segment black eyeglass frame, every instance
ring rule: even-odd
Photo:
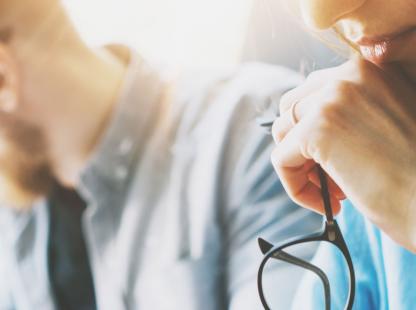
[[[323,231],[313,234],[291,239],[274,246],[263,239],[259,238],[259,245],[264,257],[259,268],[257,280],[258,290],[261,302],[266,310],[271,310],[267,303],[264,295],[262,282],[263,280],[263,273],[265,266],[269,259],[278,259],[303,268],[315,273],[321,280],[324,286],[325,302],[325,309],[330,310],[330,284],[324,272],[318,267],[301,259],[288,254],[284,250],[292,246],[312,242],[328,242],[335,246],[340,250],[344,257],[349,269],[349,284],[350,284],[347,302],[345,308],[347,310],[351,310],[352,308],[355,296],[355,274],[352,260],[349,251],[337,222],[334,218],[330,202],[330,198],[325,173],[322,168],[318,165],[318,172],[320,180],[322,196],[325,210],[325,219],[323,227]]]

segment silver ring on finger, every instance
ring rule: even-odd
[[[290,113],[291,121],[293,126],[295,126],[299,121],[296,115],[296,110],[295,112],[296,105],[300,102],[298,101],[295,102],[291,105],[289,113]]]

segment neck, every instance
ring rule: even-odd
[[[25,111],[26,115],[30,115],[30,121],[37,123],[45,135],[49,148],[50,159],[53,172],[58,181],[64,185],[71,187],[76,186],[79,175],[97,143],[108,121],[117,98],[120,86],[126,67],[105,51],[95,52],[81,45],[77,47],[74,43],[71,48],[67,47],[53,51],[48,51],[47,64],[42,63],[37,56],[30,64],[25,63],[31,70],[27,72],[28,80],[38,81],[26,87],[23,92],[29,98],[23,98],[23,102],[30,101],[31,111]]]

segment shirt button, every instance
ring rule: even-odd
[[[119,147],[119,151],[122,155],[126,155],[127,154],[132,150],[133,144],[132,140],[128,138],[126,138],[122,140]]]

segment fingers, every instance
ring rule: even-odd
[[[280,116],[273,124],[272,133],[277,145],[272,156],[272,161],[276,171],[280,177],[282,183],[292,200],[303,207],[322,213],[324,209],[320,182],[315,163],[325,164],[325,159],[329,153],[332,131],[328,130],[327,115],[335,105],[338,85],[331,68],[310,75],[303,85],[287,93],[282,97],[280,105]],[[346,198],[345,194],[332,178],[328,177],[328,187],[332,207],[335,215],[341,209],[340,201]],[[343,66],[339,72],[348,70],[348,66]]]
[[[294,103],[299,101],[308,96],[314,92],[319,89],[328,82],[329,78],[333,76],[332,70],[334,69],[330,69],[322,70],[311,73],[303,84],[296,88],[288,92],[283,95],[280,101],[280,114],[287,112]]]
[[[306,112],[308,108],[315,106],[317,104],[308,104],[312,101],[319,102],[319,100],[315,99],[313,94],[314,94],[316,90],[322,88],[325,81],[324,76],[329,74],[330,69],[327,69],[310,74],[304,84],[284,94],[281,99],[280,104],[280,116],[275,121],[272,129],[273,137],[278,144],[294,126],[294,120],[300,120]],[[293,107],[292,111],[289,110]]]
[[[272,155],[272,162],[275,169],[278,174],[285,189],[292,200],[301,206],[322,213],[324,209],[320,183],[315,161],[312,158],[310,149],[307,144],[314,140],[313,133],[308,129],[312,128],[309,123],[314,121],[312,118],[304,118],[294,127],[285,136],[277,145]],[[345,195],[336,183],[332,179],[328,177],[328,185],[332,207],[335,215],[340,209],[340,201],[345,199]]]
[[[288,117],[287,113],[284,113],[283,115],[277,118],[276,119],[273,123],[272,130],[272,136],[276,144],[283,140],[286,135],[293,127],[292,120]]]
[[[305,134],[305,127],[307,127],[308,119],[303,119],[287,133],[277,144],[273,153],[273,164],[287,168],[297,168],[303,166],[308,160],[312,159],[302,146],[304,143],[302,142],[308,138]]]
[[[311,171],[316,169],[316,164],[312,161],[308,161],[302,166],[295,168],[287,168],[279,166],[274,166],[280,178],[285,189],[292,200],[299,205],[305,208],[312,210],[321,214],[324,214],[324,206],[320,187],[311,182],[308,176]],[[339,212],[341,207],[340,200],[332,194],[330,194],[330,200],[334,215]]]
[[[318,103],[322,101],[318,99],[318,94],[312,94],[309,96],[301,100],[295,102],[292,110],[288,110],[281,113],[279,117],[274,121],[272,129],[272,134],[274,139],[277,144],[284,139],[286,135],[296,124],[294,124],[294,118],[299,122],[305,115],[313,109],[318,110]]]
[[[293,120],[292,117],[289,112],[285,112],[279,117],[274,121],[272,128],[272,135],[275,142],[278,143],[284,139],[286,135],[294,126]],[[296,107],[298,104],[294,107],[294,109],[293,113],[297,116],[298,114]]]
[[[331,177],[327,174],[326,175],[328,185],[328,189],[331,195],[332,195],[341,201],[346,199],[346,195],[345,194],[342,190]],[[321,185],[318,172],[315,166],[314,169],[311,170],[308,175],[308,179],[314,184],[321,189]]]
[[[296,196],[292,199],[298,204],[303,207],[311,210],[321,214],[325,214],[325,209],[321,191],[321,189],[313,183],[309,182],[305,186],[303,190]],[[341,208],[341,204],[339,199],[330,194],[330,201],[332,210],[334,215],[338,214]]]
[[[280,177],[282,184],[289,196],[294,197],[298,195],[298,193],[302,191],[306,184],[310,182],[308,178],[308,174],[315,165],[313,161],[309,160],[300,165],[296,167],[285,167],[279,163],[279,162],[276,158],[280,150],[276,147],[272,154],[272,162],[274,167],[276,171]]]

